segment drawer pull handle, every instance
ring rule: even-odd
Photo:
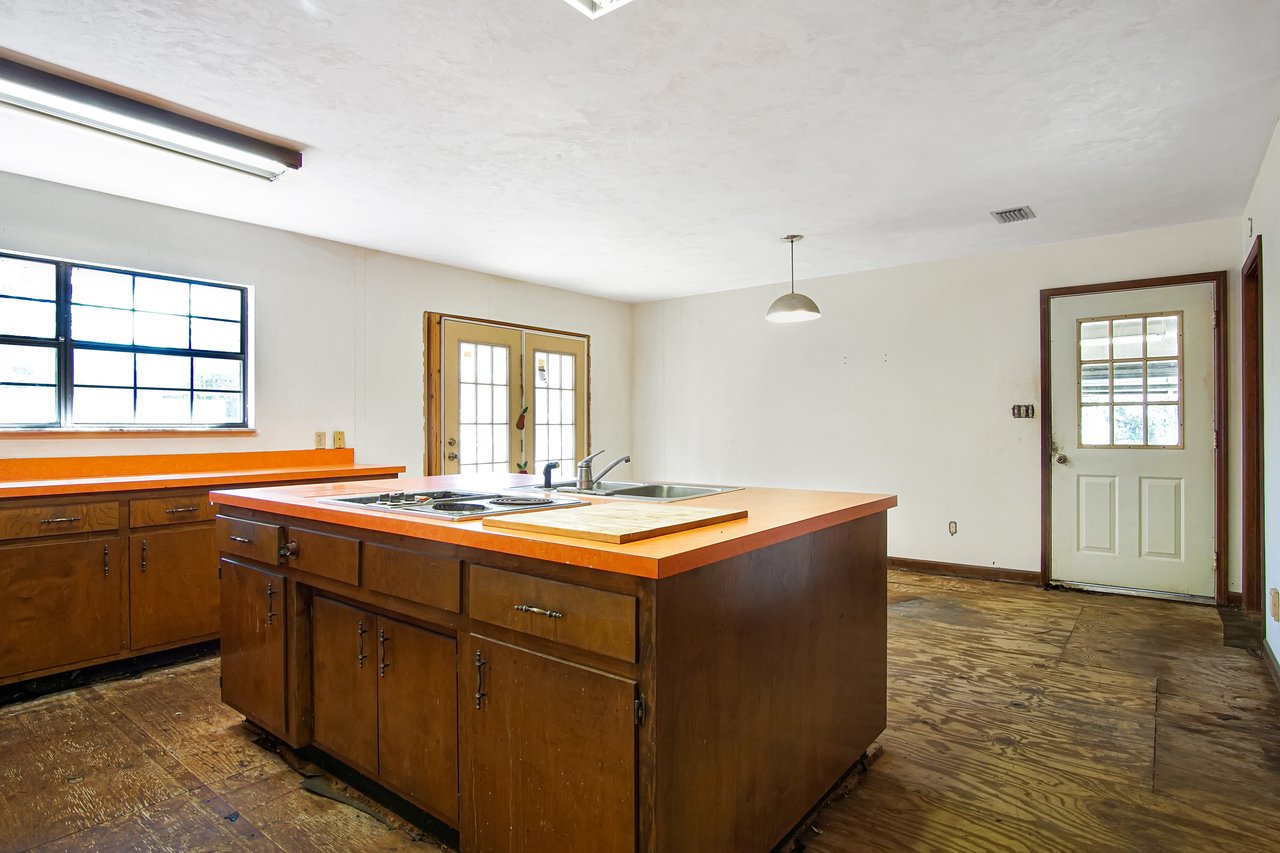
[[[359,668],[363,669],[366,660],[368,656],[364,650],[364,636],[367,632],[363,619],[358,621],[358,639],[359,645],[357,659]]]
[[[270,626],[274,624],[274,619],[277,614],[274,610],[273,605],[273,598],[275,593],[272,581],[268,580],[266,589],[267,601],[267,625]]]
[[[558,619],[563,618],[564,614],[558,611],[541,608],[533,605],[523,604],[518,604],[514,606],[514,610],[522,612],[545,616],[549,618]]]
[[[167,508],[163,511],[168,514],[174,514],[198,511],[198,507],[194,506],[185,506],[187,507]]]
[[[43,525],[63,523],[72,523],[82,521],[82,516],[72,516],[70,517],[60,517],[44,519],[38,522]]]
[[[148,561],[148,540],[143,539],[141,545],[141,561],[140,566],[141,572],[145,573],[147,571]]]
[[[238,536],[234,535],[230,535],[229,537],[231,541],[247,544],[251,544],[251,539],[247,537]]]
[[[379,678],[385,678],[385,673],[390,664],[387,660],[386,648],[387,640],[388,639],[383,628],[379,628],[379,639],[380,653]]]
[[[475,663],[477,683],[477,688],[475,696],[475,705],[476,709],[481,709],[482,705],[482,701],[486,694],[483,688],[484,668],[487,664],[483,659],[481,651],[477,650],[475,654]]]

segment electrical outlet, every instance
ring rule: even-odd
[[[1275,621],[1280,622],[1280,589],[1272,588],[1269,592],[1271,618]]]
[[[326,449],[327,441],[326,433],[322,431],[316,431],[314,434],[314,449]]]
[[[345,439],[345,432],[340,430],[336,430],[333,432],[334,448],[346,448]]]

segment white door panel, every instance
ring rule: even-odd
[[[1051,577],[1054,582],[1205,597],[1214,596],[1214,518],[1213,423],[1214,375],[1211,283],[1195,284],[1053,298],[1050,308],[1051,428],[1055,447],[1050,487],[1052,503]]]

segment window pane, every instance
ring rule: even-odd
[[[547,354],[545,357],[547,362],[548,369],[547,386],[553,388],[560,388],[560,358],[555,354]]]
[[[1119,402],[1143,402],[1143,362],[1138,362],[1114,363],[1114,401]]]
[[[0,422],[8,424],[29,425],[39,425],[56,424],[59,420],[55,388],[26,385],[0,385]]]
[[[242,317],[241,302],[241,291],[230,288],[192,284],[190,290],[191,314],[197,316],[239,321]]]
[[[500,346],[493,348],[492,357],[492,370],[494,379],[493,381],[497,383],[506,383],[508,375],[507,363],[508,359],[508,351],[506,347]]]
[[[193,422],[207,424],[242,423],[245,419],[243,404],[243,395],[239,393],[206,393],[196,392],[192,417]]]
[[[73,359],[74,382],[78,385],[103,385],[132,387],[134,383],[134,353],[75,349]]]
[[[1114,406],[1114,445],[1140,445],[1144,443],[1143,406]]]
[[[9,345],[0,345],[0,382],[56,384],[56,374],[57,352],[54,347],[40,347]],[[8,415],[0,415],[0,421],[8,421]]]
[[[189,345],[188,320],[186,316],[179,316],[164,314],[137,312],[135,316],[135,344],[143,346],[187,349]]]
[[[1080,382],[1081,402],[1109,402],[1110,386],[1110,369],[1108,363],[1081,364],[1081,377]]]
[[[156,424],[183,424],[191,422],[191,391],[161,390],[144,390],[137,391],[137,407],[136,422]]]
[[[547,397],[548,391],[544,388],[535,388],[534,393],[534,400],[533,411],[535,424],[546,424],[548,421],[547,404]]]
[[[1080,441],[1082,445],[1110,445],[1110,406],[1088,406],[1081,409],[1081,437]]]
[[[226,359],[194,358],[194,388],[201,389],[228,391],[242,391],[242,369],[241,362]],[[238,415],[234,420],[242,420]]]
[[[493,396],[489,385],[471,386],[476,389],[477,406],[476,413],[476,422],[485,424],[494,423]],[[481,361],[481,365],[484,366],[484,361]]]
[[[545,354],[535,353],[535,387],[546,387],[548,383],[548,371]]]
[[[459,361],[460,377],[460,381],[474,383],[476,380],[476,373],[475,364],[476,360],[475,349],[475,345],[468,342],[460,342],[460,357]]]
[[[191,319],[191,349],[241,353],[241,324],[214,320]]]
[[[1134,358],[1140,358],[1143,354],[1143,318],[1113,320],[1113,359]]]
[[[1147,441],[1149,445],[1170,446],[1176,446],[1180,444],[1180,428],[1178,414],[1178,406],[1173,405],[1148,406],[1148,434]]]
[[[495,415],[495,423],[506,424],[510,423],[511,421],[506,412],[508,387],[504,385],[494,385],[492,389],[493,411]]]
[[[182,389],[186,390],[191,388],[191,357],[146,354],[138,353],[137,358],[137,383],[139,387]],[[139,397],[139,418],[142,417],[141,397]]]
[[[49,263],[13,258],[0,258],[0,294],[4,295],[49,300],[56,300],[56,265]]]
[[[509,461],[509,435],[505,425],[492,426],[493,456],[493,463],[502,463],[494,465],[499,470],[507,470]]]
[[[1089,322],[1080,324],[1080,345],[1082,361],[1104,360],[1110,358],[1109,341],[1109,321],[1103,321]]]
[[[71,319],[73,340],[123,344],[133,344],[133,315],[131,311],[73,305]]]
[[[476,423],[476,386],[471,383],[464,383],[459,385],[459,415],[460,423],[472,424]]]
[[[460,464],[475,464],[477,460],[477,430],[473,424],[461,424],[458,451]]]
[[[1152,317],[1147,319],[1147,357],[1172,357],[1178,355],[1178,319],[1177,315],[1164,317]]]
[[[481,344],[476,346],[476,381],[479,383],[489,383],[493,382],[492,368],[492,353],[493,347]]]
[[[561,355],[561,379],[562,387],[568,389],[574,388],[575,357],[570,355]]]
[[[133,307],[132,275],[78,267],[74,267],[71,272],[72,302],[77,303],[128,309]]]
[[[133,389],[91,388],[76,386],[73,390],[74,399],[73,410],[73,420],[78,424],[127,424],[133,422],[133,399],[134,393]]]
[[[135,282],[134,303],[135,310],[162,313],[188,315],[190,307],[189,297],[190,285],[184,282],[138,277]]]
[[[571,425],[575,423],[574,412],[574,396],[572,391],[561,391],[561,423]]]
[[[1147,363],[1148,379],[1148,400],[1152,402],[1176,402],[1179,398],[1179,388],[1178,363],[1175,359],[1170,361],[1152,361]]]
[[[52,338],[56,333],[55,304],[51,302],[39,302],[20,299],[0,298],[0,334]]]

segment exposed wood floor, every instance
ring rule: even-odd
[[[916,850],[1280,850],[1280,698],[1257,657],[1222,645],[1221,623],[1213,608],[894,573],[890,585],[890,709],[882,756],[851,795],[827,807],[816,821],[823,834],[805,837],[809,851]],[[140,850],[435,851],[441,849],[352,808],[301,790],[299,775],[274,754],[257,747],[235,713],[217,701],[217,660],[209,660],[0,709],[0,851],[89,849]]]

